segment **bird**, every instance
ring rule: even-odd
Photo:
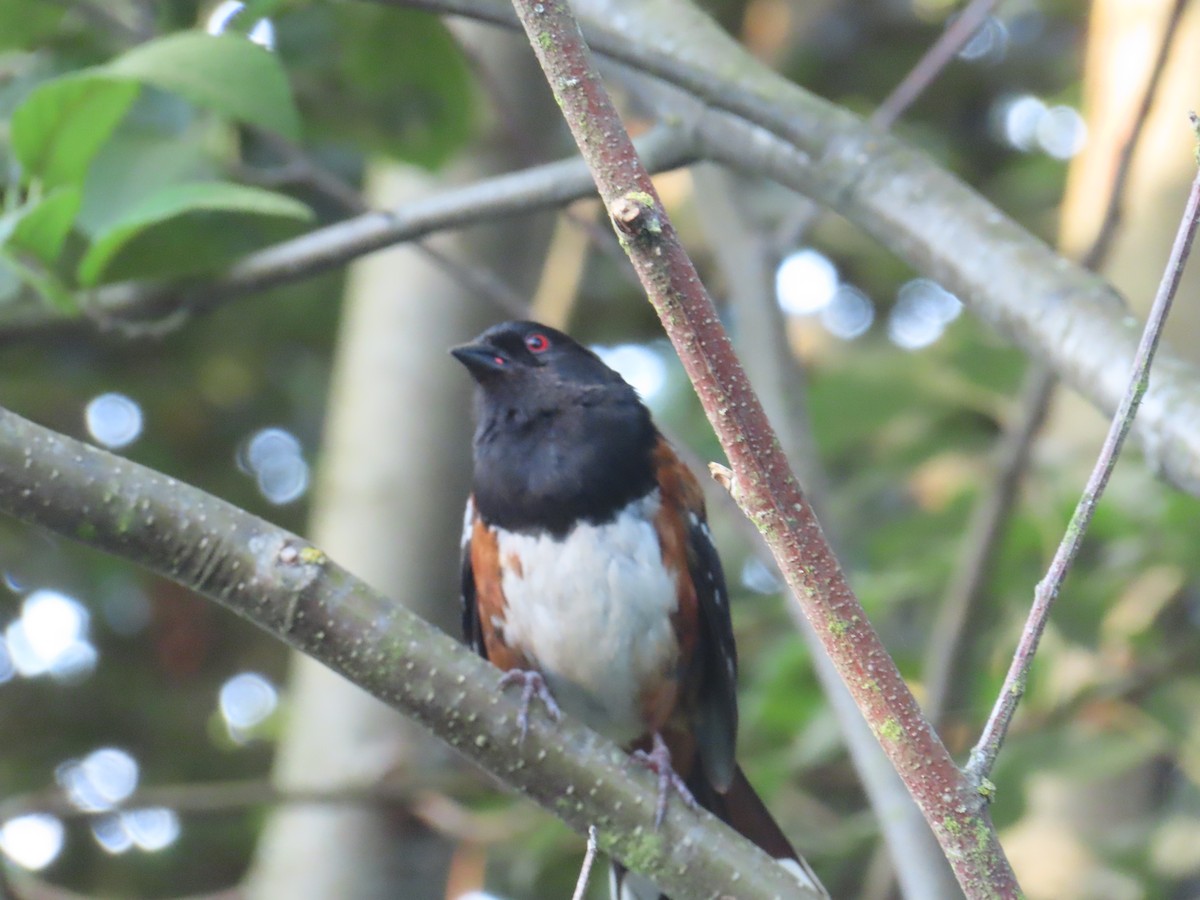
[[[616,742],[659,775],[656,825],[672,790],[716,815],[783,864],[800,881],[824,893],[819,881],[794,849],[735,761],[737,657],[726,583],[697,479],[659,430],[634,388],[592,351],[559,330],[531,321],[506,321],[450,351],[474,379],[473,475],[463,523],[461,585],[464,640],[505,673],[500,682],[522,686],[520,725],[524,734],[531,699],[541,697],[552,717],[565,712]],[[653,900],[662,896],[655,886],[614,862],[610,882],[615,900]]]

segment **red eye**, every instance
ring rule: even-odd
[[[525,338],[525,344],[529,351],[536,354],[542,353],[548,349],[550,345],[549,341],[545,335],[541,333],[532,333]]]

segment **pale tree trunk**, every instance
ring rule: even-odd
[[[314,506],[312,536],[316,545],[377,588],[451,632],[458,633],[457,551],[470,464],[469,382],[445,351],[504,316],[415,247],[403,247],[370,256],[354,266],[349,279]],[[257,900],[349,898],[435,898],[445,895],[448,862],[454,849],[446,840],[378,810],[329,807],[297,807],[277,810],[267,823],[247,883],[247,895]],[[292,667],[288,724],[278,749],[274,779],[287,788],[370,785],[386,777],[420,786],[435,781],[437,770],[454,762],[448,751],[398,714],[304,656],[295,657]],[[503,79],[503,92],[521,100],[504,125],[545,146],[545,130],[557,124],[539,74],[523,62],[529,49],[510,36],[472,31],[464,36],[493,79]],[[490,266],[496,276],[523,292],[534,284],[548,228],[525,220],[439,241],[438,251],[476,266]],[[371,166],[366,191],[371,206],[392,207],[453,180],[465,180],[524,161],[500,138],[438,180],[407,167],[381,162]]]
[[[1200,63],[1200,9],[1192,4],[1183,17],[1133,161],[1125,191],[1119,228],[1101,273],[1125,296],[1133,310],[1142,317],[1151,305],[1195,169],[1187,112],[1200,106],[1195,74]],[[1096,0],[1090,17],[1083,87],[1089,138],[1083,153],[1072,162],[1061,220],[1060,243],[1066,255],[1077,259],[1090,247],[1100,227],[1107,191],[1117,168],[1119,154],[1134,122],[1173,0]],[[1060,391],[1046,432],[1053,438],[1051,453],[1077,457],[1089,468],[1107,427],[1107,419],[1074,392]],[[1200,327],[1200,305],[1182,301],[1174,307],[1164,335],[1175,353],[1194,362],[1200,360],[1200,346],[1194,337]],[[1184,270],[1178,294],[1183,301],[1200,291],[1200,270],[1191,265]]]
[[[1103,273],[1126,297],[1142,318],[1149,308],[1162,273],[1196,167],[1193,133],[1188,122],[1188,111],[1200,110],[1200,8],[1190,3],[1182,18],[1132,165],[1119,231]],[[1126,126],[1132,117],[1121,105],[1125,92],[1119,86],[1131,81],[1140,87],[1148,75],[1150,58],[1157,49],[1172,4],[1171,0],[1104,0],[1094,13],[1097,20],[1104,14],[1113,37],[1109,42],[1110,56],[1101,74],[1101,60],[1089,61],[1085,84],[1090,118],[1125,120]],[[1164,334],[1177,354],[1193,362],[1200,361],[1200,346],[1194,338],[1200,329],[1200,304],[1188,301],[1200,292],[1200,268],[1187,266],[1177,293],[1181,301],[1173,309]],[[1079,193],[1086,193],[1088,185],[1081,182]]]

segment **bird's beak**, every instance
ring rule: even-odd
[[[451,349],[450,353],[459,361],[476,377],[486,376],[506,369],[511,363],[509,357],[501,351],[487,344],[479,343],[461,345]]]

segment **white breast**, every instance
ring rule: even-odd
[[[638,706],[642,685],[655,683],[677,666],[678,648],[670,618],[677,605],[675,574],[664,567],[653,519],[660,505],[657,491],[627,506],[612,523],[599,526],[580,524],[565,539],[500,532],[498,536],[506,609],[505,621],[495,623],[506,644],[519,648],[546,679],[559,704],[568,712],[619,743],[625,744],[645,731]]]

